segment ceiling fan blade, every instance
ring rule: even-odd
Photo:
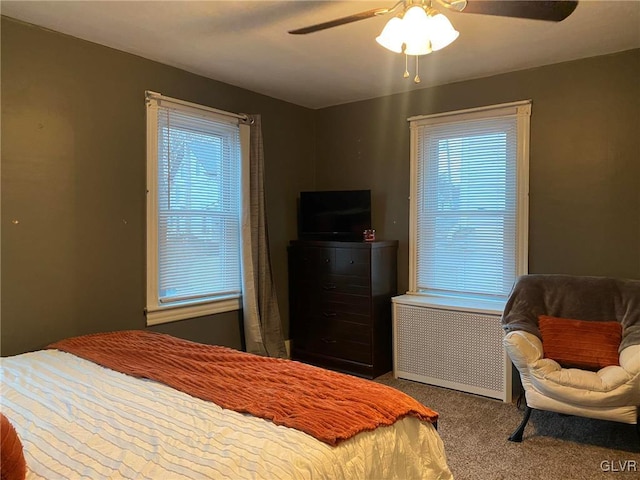
[[[568,17],[577,7],[578,1],[539,1],[499,0],[495,1],[487,0],[469,0],[466,6],[461,12],[468,13],[521,18],[542,20],[559,22]]]
[[[387,8],[380,8],[378,9],[374,9],[362,12],[330,21],[310,26],[289,31],[288,34],[306,34],[354,22],[370,18],[388,13],[391,10]]]

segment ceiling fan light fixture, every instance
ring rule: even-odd
[[[426,12],[422,7],[417,5],[409,8],[404,15],[402,22],[405,48],[404,54],[416,56],[430,54],[432,50],[430,39],[429,17]]]
[[[411,32],[423,29],[428,22],[428,17],[427,13],[424,8],[420,5],[413,5],[406,10],[403,17],[403,26],[407,31]]]
[[[407,55],[416,56],[420,56],[428,54],[432,52],[433,50],[431,43],[428,36],[423,38],[417,38],[407,39],[405,46],[404,53]]]
[[[435,51],[439,50],[449,45],[458,38],[459,34],[445,15],[438,13],[434,10],[429,14],[429,24],[431,44],[431,48]]]
[[[429,2],[420,2],[406,7],[403,13],[390,19],[376,40],[382,46],[396,53],[403,53],[407,56],[413,56],[417,57],[428,54],[441,49],[452,43],[459,36],[459,32],[455,30],[448,18],[431,7]],[[417,72],[415,82],[420,82]],[[405,67],[405,79],[409,73]]]
[[[396,53],[402,53],[402,48],[404,41],[402,20],[398,17],[392,17],[387,23],[381,33],[376,39],[379,44],[387,49]]]

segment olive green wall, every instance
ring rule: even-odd
[[[530,271],[619,276],[640,279],[640,50],[588,59],[410,92],[314,111],[280,101],[95,44],[3,18],[1,28],[2,94],[2,260],[1,353],[9,355],[37,348],[64,337],[94,332],[144,327],[145,266],[145,123],[144,90],[148,90],[230,111],[263,114],[267,207],[273,269],[285,334],[288,330],[288,310],[286,244],[296,236],[296,197],[302,189],[373,189],[373,222],[380,238],[399,240],[399,293],[408,287],[409,143],[408,117],[532,98],[530,191]],[[155,330],[198,341],[240,347],[239,315],[232,313],[165,324]]]
[[[229,111],[262,114],[265,157],[267,209],[274,276],[286,332],[288,327],[286,245],[296,234],[296,198],[299,191],[313,189],[314,111],[205,78],[132,55],[4,18],[1,25],[2,175],[2,261],[1,354],[10,355],[37,348],[64,337],[101,331],[145,328],[145,151],[146,133],[144,91],[148,90]],[[166,324],[153,329],[199,341],[239,347],[241,342],[238,314],[233,313]]]
[[[530,273],[563,273],[640,278],[640,49],[415,91],[323,109],[317,112],[316,185],[317,189],[371,188],[373,193],[373,225],[380,238],[400,240],[398,284],[400,293],[408,289],[409,175],[409,138],[408,117],[528,99],[532,99],[530,161],[530,204],[529,269]],[[430,68],[429,60],[425,60],[420,68]]]

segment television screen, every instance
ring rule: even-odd
[[[306,240],[323,240],[358,241],[363,239],[363,230],[371,228],[371,190],[350,190],[348,191],[317,191],[300,193],[299,216],[299,238]]]

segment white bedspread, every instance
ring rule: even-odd
[[[282,479],[451,479],[441,440],[432,425],[413,418],[404,418],[391,426],[360,434],[334,448],[304,433],[257,418],[224,409],[210,402],[197,399],[156,382],[137,379],[102,367],[69,354],[54,350],[45,350],[1,359],[2,411],[14,425],[23,443],[28,470],[27,478],[70,479],[134,478],[139,479]]]

